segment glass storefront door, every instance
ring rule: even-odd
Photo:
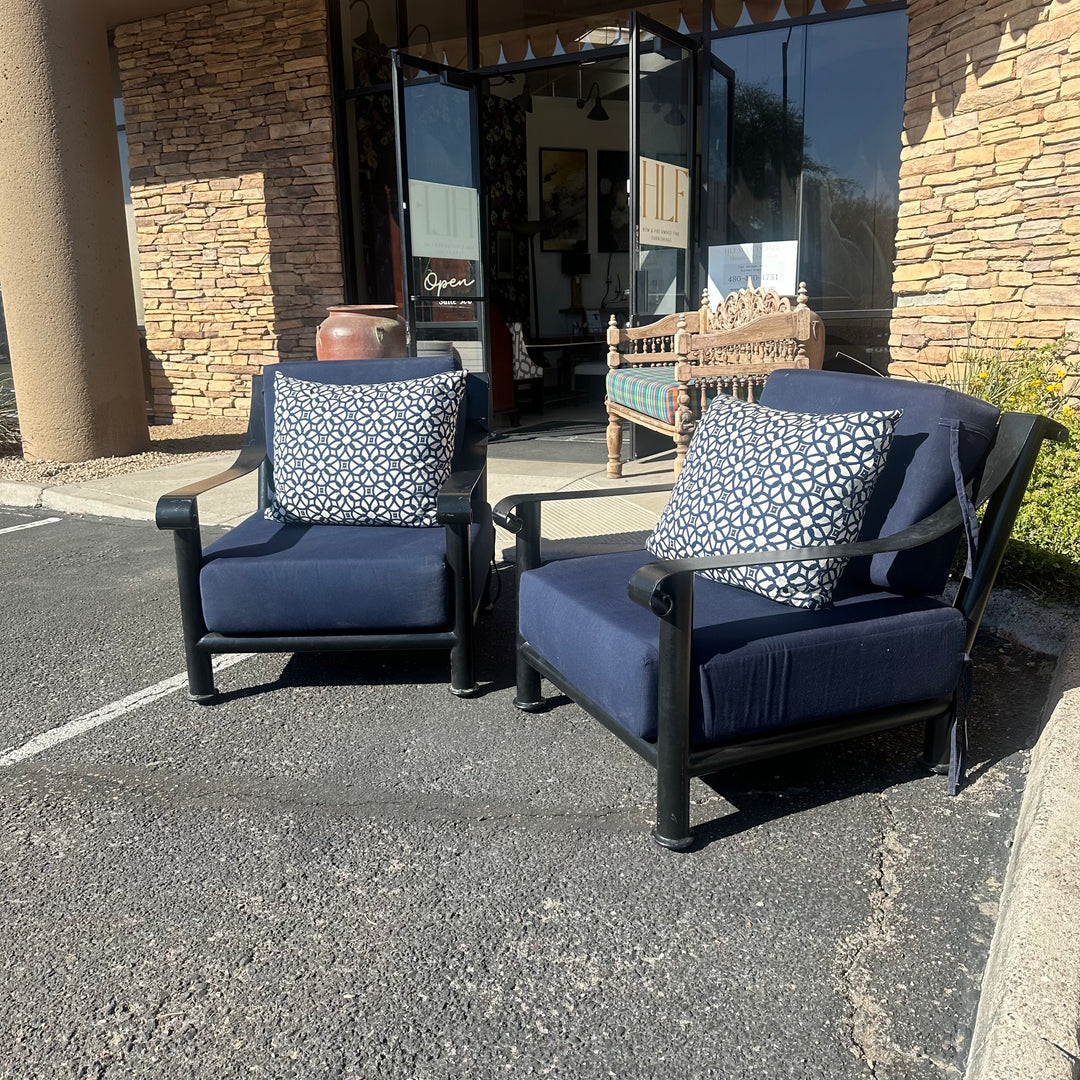
[[[468,73],[417,57],[394,53],[394,109],[399,191],[401,202],[401,243],[405,317],[413,352],[456,351],[467,370],[484,371],[488,349],[487,293],[485,288],[484,225],[481,216],[481,183],[476,82]]]
[[[697,306],[695,245],[698,179],[695,144],[698,119],[696,99],[698,46],[692,39],[633,11],[630,17],[630,105],[631,249],[632,283],[629,314],[636,324],[658,316]]]

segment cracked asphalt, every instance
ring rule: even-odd
[[[176,692],[0,772],[0,940],[5,992],[0,999],[0,1078],[340,1078],[557,1077],[914,1080],[961,1076],[1026,770],[1053,662],[987,634],[976,643],[971,782],[956,800],[916,764],[922,731],[913,728],[728,773],[694,787],[694,815],[706,843],[682,857],[651,845],[652,772],[565,699],[539,715],[518,714],[512,701],[513,587],[506,572],[502,599],[482,625],[481,697],[462,701],[448,694],[445,658],[435,655],[256,656],[219,675],[220,705],[199,708]],[[147,525],[66,517],[48,526],[0,535],[3,640],[0,655],[0,747],[9,748],[183,670],[170,539]],[[0,511],[0,529],[46,516],[38,511]]]

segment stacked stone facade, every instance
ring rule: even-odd
[[[314,358],[314,332],[330,304],[343,300],[343,274],[335,171],[327,14],[324,0],[226,0],[123,26],[115,32],[125,109],[133,206],[136,219],[155,420],[167,422],[195,416],[247,415],[251,376],[271,361]]]
[[[894,373],[935,374],[970,343],[1047,340],[1070,331],[1080,335],[1080,1],[1037,0],[909,0],[909,60],[900,182],[900,209],[890,344]]]

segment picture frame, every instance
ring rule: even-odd
[[[511,280],[514,276],[514,237],[512,231],[501,229],[496,231],[495,246],[495,268],[496,278],[500,280]]]
[[[588,250],[588,155],[585,149],[543,148],[539,150],[539,178],[541,250],[559,252]]]

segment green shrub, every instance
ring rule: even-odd
[[[957,359],[948,382],[956,388],[983,399],[1001,409],[1043,414],[1061,422],[1070,432],[1070,443],[1044,442],[1016,522],[998,579],[1004,584],[1027,588],[1047,598],[1080,600],[1080,417],[1076,400],[1065,393],[1077,376],[1075,355],[1067,356],[1071,334],[1036,346],[1016,340],[1007,345],[995,344],[967,347]]]

